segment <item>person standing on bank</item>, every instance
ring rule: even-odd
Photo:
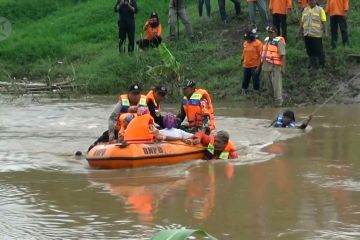
[[[304,36],[305,48],[310,60],[309,67],[316,69],[325,67],[325,57],[322,40],[323,35],[327,36],[326,19],[326,15],[324,10],[322,7],[318,6],[316,0],[308,0],[309,6],[305,8],[303,12],[299,30],[299,36]]]
[[[227,17],[225,3],[226,0],[218,0],[219,9],[220,13],[221,19],[225,25],[227,22]],[[229,0],[233,2],[235,9],[236,17],[239,18],[240,18],[241,12],[241,5],[240,0]]]
[[[170,0],[169,3],[169,32],[170,38],[171,40],[175,40],[176,35],[175,28],[176,30],[176,25],[178,21],[178,18],[180,18],[185,27],[185,29],[190,39],[193,40],[194,38],[192,27],[186,12],[185,0]]]
[[[203,10],[203,6],[205,2],[207,17],[210,18],[211,14],[211,1],[209,0],[198,0],[198,8],[199,16],[202,17]]]
[[[123,44],[124,44],[127,36],[128,40],[128,51],[129,53],[134,51],[135,37],[135,20],[134,16],[137,12],[137,7],[136,0],[117,0],[117,1],[114,7],[114,11],[119,13],[118,27],[119,33],[119,52],[125,52],[125,45],[123,50]]]
[[[282,36],[278,36],[276,31],[273,27],[269,27],[268,32],[268,37],[264,41],[262,49],[261,63],[256,71],[262,70],[268,90],[271,96],[275,97],[275,106],[282,106],[283,101],[282,94],[282,79],[285,75],[286,55],[285,45],[286,47],[285,41]]]
[[[326,7],[326,12],[330,17],[330,22],[331,42],[332,48],[335,49],[336,47],[337,40],[338,36],[338,26],[339,26],[342,37],[342,41],[344,46],[349,45],[349,41],[347,27],[347,16],[349,8],[349,0],[327,0]]]
[[[262,19],[266,31],[269,26],[269,15],[267,10],[267,6],[265,0],[247,0],[248,4],[248,8],[251,25],[252,29],[256,29],[254,30],[257,31],[256,18],[256,8],[258,8],[258,10]]]
[[[292,0],[270,0],[269,5],[269,9],[272,14],[273,24],[277,31],[278,35],[284,37],[284,38],[286,42],[287,36],[287,14],[291,13],[292,5]]]
[[[260,74],[257,70],[258,66],[260,65],[261,59],[262,44],[260,40],[257,39],[255,34],[251,31],[249,31],[244,35],[243,52],[241,57],[241,61],[243,65],[243,75],[242,90],[242,94],[246,94],[249,84],[251,78],[253,81],[253,88],[256,93],[260,95],[260,81],[259,74]]]

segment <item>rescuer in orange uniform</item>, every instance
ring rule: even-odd
[[[224,159],[222,160],[233,159],[238,158],[238,156],[235,148],[233,143],[232,142],[229,138],[229,133],[225,131],[220,131],[214,136],[209,136],[201,132],[196,133],[194,136],[195,140],[192,142],[196,145],[199,141],[205,148],[206,146],[205,159],[209,160],[214,159]]]
[[[279,36],[283,36],[285,40],[287,37],[287,14],[291,12],[292,6],[292,1],[290,0],[270,0],[269,5],[269,9],[272,14],[273,24],[276,28],[277,32]]]
[[[141,95],[141,89],[140,85],[136,84],[132,84],[129,89],[128,93],[119,96],[118,101],[114,108],[114,109],[109,118],[109,129],[102,134],[89,148],[88,151],[96,145],[101,142],[116,142],[118,138],[118,132],[121,128],[121,115],[125,113],[136,113],[138,106],[146,106],[146,96]]]
[[[162,41],[161,35],[162,31],[162,27],[159,20],[158,15],[156,12],[152,12],[149,19],[146,22],[143,28],[145,32],[144,37],[144,39],[139,40],[136,42],[139,46],[140,49],[144,49],[150,47],[158,47],[159,45]]]
[[[285,68],[286,62],[285,53],[286,55],[285,46],[285,40],[281,37],[277,36],[276,30],[271,27],[268,30],[268,37],[264,41],[262,53],[262,57],[260,66],[258,68],[258,72],[261,68],[269,93],[275,98],[275,106],[281,106],[283,102],[282,93],[282,79],[285,74]]]
[[[349,0],[327,0],[326,7],[326,12],[330,17],[330,22],[331,42],[332,48],[335,49],[336,47],[337,40],[338,36],[338,26],[339,26],[342,37],[342,41],[344,46],[349,45],[349,41],[347,27],[347,16],[349,8]]]
[[[215,129],[214,112],[212,102],[210,96],[206,90],[200,89],[195,88],[196,85],[194,81],[190,80],[185,80],[183,84],[183,93],[184,95],[181,106],[181,110],[177,117],[177,122],[179,126],[180,126],[184,119],[187,117],[190,132],[195,132],[199,130],[204,131],[210,134],[211,130]]]

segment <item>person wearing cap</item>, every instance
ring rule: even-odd
[[[196,89],[196,85],[194,81],[186,79],[183,84],[183,93],[184,95],[181,106],[181,110],[177,117],[178,125],[181,125],[186,116],[189,124],[190,131],[194,132],[198,130],[205,131],[210,134],[210,131],[215,129],[214,110],[212,104],[211,98],[207,91],[203,89]]]
[[[201,143],[204,147],[206,147],[205,155],[205,159],[209,160],[216,159],[221,159],[225,160],[230,159],[234,159],[238,158],[237,152],[231,140],[228,132],[223,130],[218,132],[214,135],[206,135],[206,134],[202,132],[198,132],[193,136],[194,140],[193,139],[193,144]]]
[[[159,21],[158,15],[155,11],[151,13],[150,17],[146,22],[143,28],[145,32],[144,37],[144,39],[139,40],[136,42],[138,45],[140,49],[145,49],[149,47],[157,48],[161,42],[162,40],[161,35],[162,31],[162,27]]]
[[[179,17],[185,27],[186,32],[191,40],[195,39],[194,38],[194,35],[192,27],[186,12],[185,0],[169,0],[169,32],[170,38],[171,40],[175,40],[176,33],[175,30],[178,19]]]
[[[119,33],[119,51],[120,53],[125,52],[125,46],[123,50],[123,44],[124,44],[127,36],[128,40],[128,51],[129,53],[134,51],[135,39],[135,20],[134,16],[137,12],[137,5],[136,0],[117,0],[115,5],[114,7],[114,11],[119,13],[118,27]]]
[[[151,115],[154,119],[157,124],[162,128],[164,128],[163,121],[163,119],[161,115],[161,103],[164,99],[167,93],[167,89],[165,86],[159,85],[154,88],[154,90],[150,90],[146,96],[146,101]]]
[[[269,3],[269,9],[272,15],[273,22],[273,26],[275,26],[277,30],[277,32],[279,36],[283,36],[286,41],[287,35],[287,14],[289,14],[292,8],[292,0],[270,0]]]
[[[257,70],[258,66],[260,65],[261,59],[262,44],[260,40],[257,39],[255,34],[251,31],[249,31],[244,35],[243,52],[241,58],[241,62],[243,65],[243,72],[242,93],[244,94],[246,93],[251,79],[253,80],[253,88],[259,95],[260,91],[260,82],[259,73]]]
[[[273,127],[278,128],[294,128],[305,129],[308,125],[312,118],[312,115],[311,115],[307,118],[305,122],[298,126],[295,121],[295,115],[293,111],[287,110],[282,113],[279,114],[276,119],[272,122]]]
[[[141,88],[139,84],[136,83],[131,85],[127,94],[123,94],[119,96],[118,101],[119,102],[115,105],[114,109],[109,118],[109,142],[114,141],[112,140],[116,139],[117,133],[120,129],[121,125],[120,124],[120,116],[125,113],[136,113],[138,107],[141,106],[147,106],[146,103],[146,96],[142,95],[141,94]]]
[[[326,12],[330,17],[330,23],[331,41],[331,45],[334,50],[336,47],[337,40],[338,36],[338,26],[339,26],[342,37],[342,42],[344,46],[349,45],[349,40],[347,28],[347,18],[349,7],[349,0],[327,0],[326,7]]]
[[[248,4],[248,8],[250,20],[252,27],[255,31],[257,30],[256,19],[256,8],[257,8],[259,12],[262,19],[264,26],[265,24],[265,29],[267,29],[269,25],[269,17],[265,0],[247,0]]]
[[[101,142],[106,142],[113,143],[117,141],[119,137],[118,134],[121,129],[124,119],[121,115],[128,113],[137,114],[138,107],[142,106],[146,107],[146,96],[141,95],[141,89],[140,85],[135,83],[130,86],[128,93],[119,96],[118,101],[113,110],[109,118],[108,123],[108,130],[103,133],[89,148],[88,151],[96,145]]]
[[[269,27],[268,32],[268,37],[265,38],[262,49],[261,62],[257,70],[260,71],[260,68],[263,73],[268,90],[271,96],[275,98],[275,106],[281,106],[283,102],[282,93],[282,79],[285,74],[285,70],[286,60],[285,56],[286,54],[285,45],[286,47],[285,41],[282,36],[277,36],[276,30],[272,27]]]
[[[326,14],[323,8],[317,5],[316,0],[308,0],[309,6],[305,8],[303,12],[298,35],[304,37],[305,46],[307,54],[309,57],[309,67],[316,69],[325,67],[325,57],[322,40],[323,35],[327,36],[326,19]]]

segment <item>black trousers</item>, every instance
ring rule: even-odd
[[[347,28],[347,24],[346,20],[344,16],[336,15],[332,16],[330,16],[330,22],[331,40],[331,44],[333,49],[337,47],[336,46],[338,38],[338,26],[339,26],[342,37],[342,42],[344,46],[349,44],[348,32]]]
[[[325,56],[323,48],[322,39],[321,37],[313,37],[305,36],[304,39],[307,55],[309,56],[310,62],[310,66],[315,69],[318,69],[319,67],[324,68],[325,64]]]
[[[119,34],[119,52],[125,52],[125,46],[123,46],[126,39],[127,37],[128,39],[128,52],[132,52],[134,51],[135,37],[135,21],[130,21],[124,22],[119,20],[118,22]]]
[[[225,6],[225,0],[218,0],[219,9],[221,17],[222,22],[223,21],[226,20],[227,16]],[[236,14],[238,17],[241,13],[241,5],[239,0],[231,0],[234,4]]]
[[[273,14],[272,17],[273,24],[276,29],[279,36],[283,36],[286,41],[287,35],[287,15],[285,14]]]
[[[150,40],[144,39],[139,40],[136,42],[139,46],[140,49],[145,49],[149,47],[157,48],[160,44],[162,42],[162,38],[159,36],[157,36]]]
[[[257,67],[252,67],[254,68],[243,68],[243,76],[242,89],[246,90],[248,89],[250,80],[252,79],[253,83],[253,89],[257,91],[261,90],[260,89],[260,80],[259,73],[256,71]]]

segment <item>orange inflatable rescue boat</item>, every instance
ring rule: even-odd
[[[90,166],[90,167],[100,169],[111,169],[126,168],[139,167],[153,165],[163,165],[174,164],[185,161],[192,160],[201,159],[204,157],[205,149],[201,144],[195,145],[188,145],[181,141],[171,141],[167,142],[162,142],[149,143],[109,144],[98,144],[89,151],[87,155],[87,160]]]

